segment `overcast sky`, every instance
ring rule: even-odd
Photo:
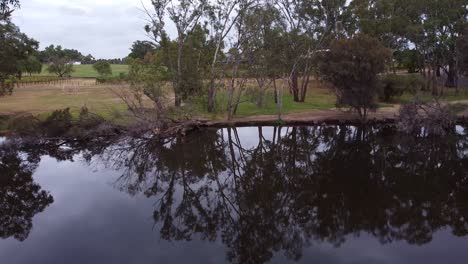
[[[119,58],[127,56],[132,43],[136,40],[146,40],[147,36],[143,28],[146,22],[144,13],[140,10],[142,5],[140,0],[21,0],[21,9],[15,12],[13,20],[25,34],[41,42],[41,49],[51,44],[59,44],[66,48],[77,49],[85,55],[90,53],[97,58]]]

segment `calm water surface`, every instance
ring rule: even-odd
[[[322,126],[318,127],[276,127],[205,130],[164,144],[148,139],[127,139],[70,144],[59,142],[38,142],[34,145],[8,140],[0,143],[0,263],[297,263],[468,263],[468,138],[463,127],[457,127],[457,133],[440,139],[424,137],[405,137],[386,127],[359,128],[348,126]]]

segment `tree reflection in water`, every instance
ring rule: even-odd
[[[0,237],[4,239],[12,237],[20,241],[27,239],[32,228],[32,219],[37,213],[41,212],[53,202],[53,198],[47,191],[41,190],[41,186],[34,182],[32,175],[39,163],[40,159],[23,153],[13,145],[2,145],[0,148]]]
[[[339,247],[351,235],[370,234],[383,243],[403,240],[416,245],[428,243],[436,231],[449,227],[457,237],[468,234],[468,187],[467,183],[468,151],[467,137],[462,133],[455,133],[442,139],[423,137],[406,137],[387,127],[317,126],[313,127],[271,128],[258,128],[256,146],[251,146],[244,143],[253,139],[239,136],[238,129],[208,130],[175,140],[161,147],[159,143],[145,140],[127,140],[104,150],[99,155],[100,161],[124,172],[116,184],[122,190],[132,195],[142,193],[157,200],[153,216],[165,240],[189,240],[199,237],[210,242],[219,239],[228,247],[228,260],[237,263],[261,263],[269,261],[277,252],[284,252],[289,259],[301,259],[302,248],[316,242],[326,241]]]
[[[32,146],[21,144],[17,147],[1,147],[0,181],[0,237],[5,238],[13,236],[20,240],[26,239],[31,229],[32,218],[53,202],[53,198],[32,180],[32,175],[42,155],[48,155],[60,160],[73,160],[77,155],[90,163],[107,166],[122,172],[115,184],[118,189],[131,195],[143,194],[156,201],[153,216],[163,240],[186,241],[200,238],[207,241],[221,241],[228,248],[227,259],[234,263],[262,263],[271,260],[274,255],[283,253],[290,259],[297,260],[301,258],[303,249],[315,243],[328,242],[340,247],[351,236],[369,234],[384,244],[402,240],[415,245],[429,244],[435,231],[449,228],[456,236],[466,236],[468,232],[468,141],[462,126],[459,132],[442,138],[400,136],[392,127],[315,126],[311,127],[288,127],[205,130],[165,143],[150,139],[130,138],[108,141],[102,139],[86,142],[77,142],[64,146],[64,142],[47,142]]]

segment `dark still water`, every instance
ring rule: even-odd
[[[0,154],[0,263],[295,263],[400,263],[468,263],[468,145],[467,128],[459,126],[455,134],[441,138],[402,136],[389,127],[316,126],[318,127],[249,128],[204,130],[162,145],[150,139],[125,139],[68,144],[61,142],[38,142],[34,145],[1,139]]]

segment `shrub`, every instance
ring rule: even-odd
[[[43,122],[42,127],[43,128],[45,133],[49,136],[55,137],[64,135],[72,126],[72,116],[69,108],[65,108],[67,109],[60,110],[56,110]]]
[[[96,78],[97,85],[98,84],[121,84],[128,81],[128,76],[124,73],[120,73],[119,76],[101,76]]]
[[[391,58],[391,51],[383,46],[377,39],[362,34],[350,39],[343,39],[335,40],[330,47],[330,50],[323,55],[319,65],[319,69],[323,78],[333,84],[337,98],[337,106],[340,107],[346,106],[357,111],[362,120],[366,120],[369,111],[377,109],[377,98],[379,93],[378,74],[384,71],[386,63]]]
[[[455,115],[448,105],[442,105],[439,101],[435,100],[433,102],[425,103],[416,98],[413,102],[403,105],[400,109],[398,117],[397,127],[401,132],[418,136],[422,133],[426,135],[439,136],[443,136],[453,131],[456,123],[456,117]]]
[[[99,61],[94,64],[93,63],[93,68],[97,71],[100,76],[108,76],[112,75],[112,69],[110,63],[109,63],[105,61]]]
[[[39,121],[37,118],[30,114],[25,114],[27,115],[22,115],[15,117],[10,120],[9,121],[8,126],[8,130],[13,132],[15,134],[23,136],[36,135],[38,134],[39,129]]]
[[[424,86],[424,80],[421,76],[417,75],[402,75],[391,74],[383,76],[380,80],[380,85],[381,87],[379,95],[379,99],[385,102],[390,102],[396,97],[400,97],[406,92],[414,94],[421,90]]]

